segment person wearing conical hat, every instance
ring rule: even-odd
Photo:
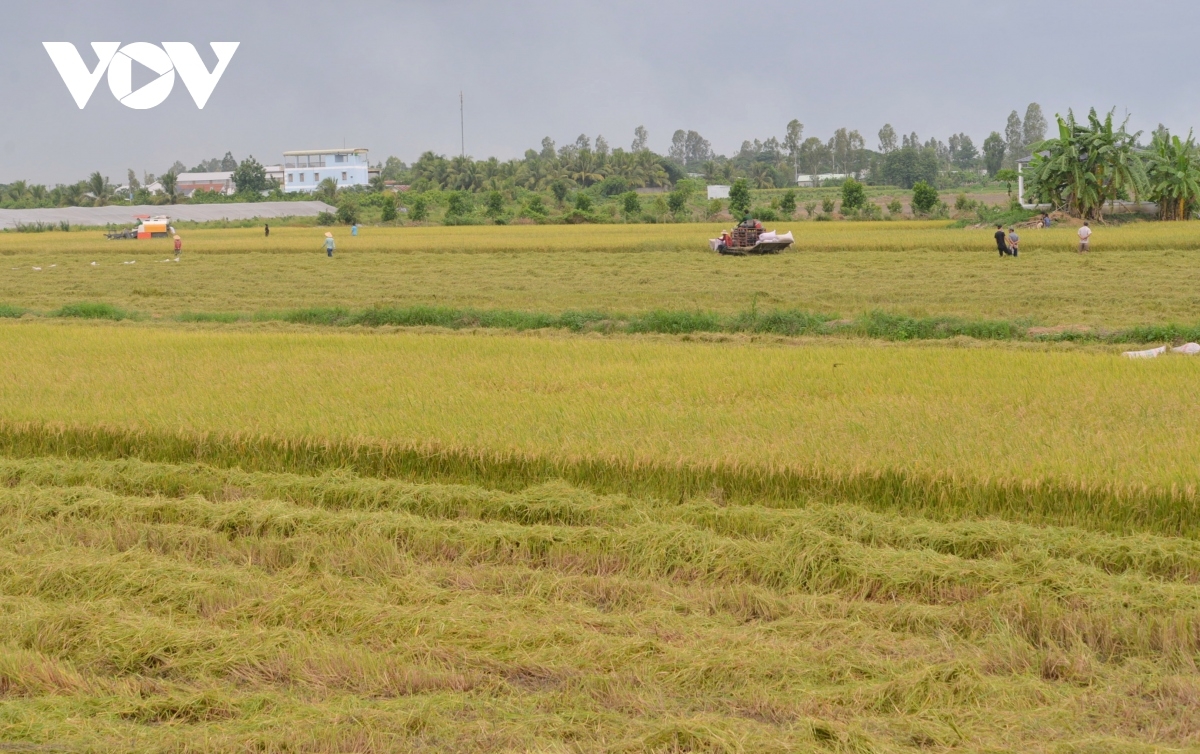
[[[325,247],[328,257],[332,257],[335,249],[336,248],[332,232],[325,232]]]
[[[182,248],[182,241],[180,235],[174,235],[174,250],[175,260],[178,261],[180,257]]]

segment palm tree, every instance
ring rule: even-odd
[[[28,190],[27,182],[23,180],[18,180],[8,186],[6,192],[8,200],[12,202],[19,202],[26,197]]]
[[[87,188],[93,199],[93,206],[104,206],[108,204],[111,198],[113,191],[113,187],[108,181],[107,177],[102,176],[98,170],[91,175],[87,181]]]
[[[590,149],[581,149],[576,154],[568,171],[571,178],[582,186],[586,187],[599,180],[603,180],[604,176],[599,171],[598,159]]]
[[[1163,220],[1185,220],[1191,217],[1200,199],[1200,164],[1193,135],[1190,131],[1187,140],[1183,141],[1177,136],[1155,133],[1150,150],[1146,157],[1149,188],[1148,197],[1159,204],[1159,218]]]
[[[336,179],[332,178],[325,178],[319,183],[317,188],[314,192],[314,198],[324,201],[331,205],[335,203],[338,188]]]
[[[762,189],[775,188],[774,171],[770,163],[759,161],[752,163],[748,171],[748,177],[755,188]]]

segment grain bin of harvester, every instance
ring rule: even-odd
[[[139,227],[111,232],[106,235],[110,239],[139,239],[166,238],[175,231],[170,225],[170,218],[166,216],[158,216],[140,215],[135,217],[139,222]]]

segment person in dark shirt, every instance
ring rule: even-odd
[[[265,237],[269,237],[270,233],[270,231],[269,224],[265,224],[264,227],[264,233]]]
[[[1006,235],[1001,225],[996,225],[996,232],[994,235],[1000,256],[1004,256],[1009,254],[1007,243]]]

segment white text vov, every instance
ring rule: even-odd
[[[165,42],[160,46],[145,42],[134,42],[123,46],[118,42],[92,42],[91,46],[99,60],[94,70],[89,70],[73,43],[64,42],[43,42],[45,48],[79,108],[84,109],[106,69],[110,91],[121,103],[133,109],[150,109],[163,102],[173,89],[176,71],[199,109],[203,109],[239,45],[235,42],[214,42],[209,45],[219,61],[210,73],[192,43]],[[132,65],[135,61],[159,75],[156,79],[136,90],[132,90]]]

